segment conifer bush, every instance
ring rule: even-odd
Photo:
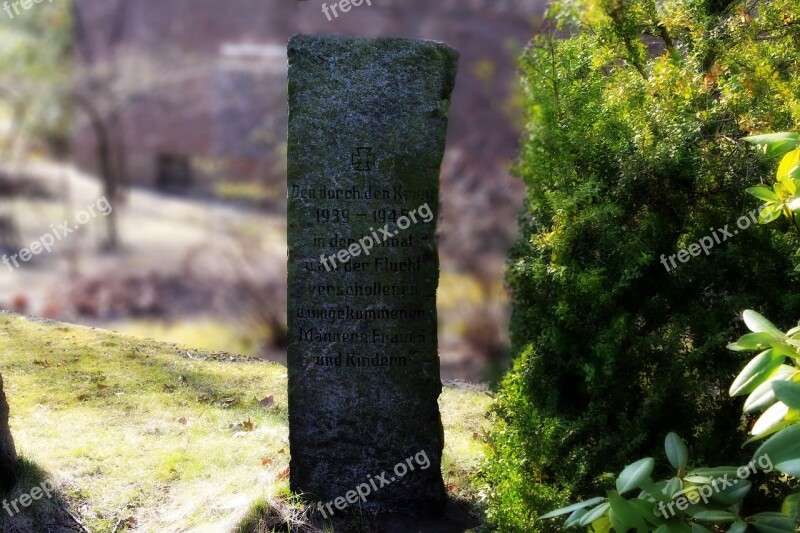
[[[749,421],[727,392],[743,361],[724,346],[741,335],[740,312],[751,307],[766,316],[800,316],[800,281],[792,272],[798,237],[787,231],[769,231],[756,224],[740,230],[736,221],[757,207],[744,190],[771,176],[769,157],[740,140],[744,136],[767,132],[796,130],[800,117],[800,10],[794,0],[556,0],[549,8],[555,31],[535,39],[521,60],[521,79],[526,95],[527,126],[516,171],[528,186],[519,239],[510,254],[507,279],[514,305],[511,332],[515,361],[498,394],[491,458],[486,470],[491,522],[502,531],[544,531],[553,526],[534,520],[555,507],[612,486],[614,475],[634,458],[658,455],[668,431],[686,437],[699,463],[732,464],[751,459],[742,448]],[[710,236],[714,243],[707,253],[691,246]]]

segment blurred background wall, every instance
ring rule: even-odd
[[[461,51],[460,71],[450,116],[449,140],[442,173],[442,216],[439,229],[443,272],[439,300],[445,377],[482,380],[490,369],[505,365],[507,307],[502,282],[504,255],[514,237],[523,186],[509,175],[522,122],[515,76],[517,56],[542,23],[543,0],[373,0],[329,20],[319,0],[229,0],[224,3],[208,0],[66,0],[59,6],[36,5],[28,12],[0,23],[0,36],[12,42],[26,32],[31,53],[0,61],[0,85],[14,94],[26,94],[26,76],[35,76],[36,68],[20,68],[19,61],[44,64],[53,57],[42,57],[40,28],[59,28],[63,58],[54,62],[62,77],[46,81],[55,88],[51,98],[69,119],[60,132],[15,123],[20,98],[7,97],[1,141],[5,146],[0,183],[0,230],[6,219],[8,251],[37,239],[52,224],[71,217],[103,195],[112,200],[115,215],[87,223],[53,250],[16,270],[0,269],[0,306],[38,315],[113,328],[216,350],[236,351],[281,360],[285,341],[285,165],[287,108],[285,43],[294,33],[336,33],[367,36],[410,36],[445,41]]]

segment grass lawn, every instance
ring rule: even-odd
[[[58,531],[70,524],[96,532],[129,531],[230,531],[264,507],[264,501],[292,504],[288,492],[288,468],[289,460],[286,367],[222,353],[212,354],[98,330],[0,313],[0,364],[11,409],[11,427],[23,464],[24,479],[9,501],[49,478],[58,490],[53,500],[44,498],[12,517],[0,509],[0,525],[3,531]],[[444,476],[453,497],[478,506],[479,496],[475,476],[486,448],[481,437],[489,424],[484,414],[492,401],[485,393],[447,388],[440,400],[446,435]]]

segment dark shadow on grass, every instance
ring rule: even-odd
[[[86,532],[69,513],[66,498],[58,491],[50,475],[36,463],[20,456],[18,460],[20,480],[11,492],[0,500],[0,533],[51,533]]]

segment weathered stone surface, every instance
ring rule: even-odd
[[[5,494],[11,490],[16,484],[18,480],[18,474],[17,457],[13,438],[9,426],[9,406],[4,392],[3,379],[0,374],[0,491]]]
[[[440,472],[443,434],[437,399],[441,391],[437,342],[436,292],[440,273],[434,234],[439,207],[439,169],[444,152],[448,108],[457,70],[457,52],[442,43],[404,39],[375,39],[297,36],[289,42],[289,290],[289,403],[292,489],[324,502],[345,496],[360,485],[373,481],[367,500],[346,506],[409,512],[437,511],[446,498]],[[354,244],[369,236],[376,242],[388,237],[380,230],[387,229],[392,238],[368,250]],[[321,260],[353,245],[357,251],[347,260]],[[415,469],[400,477],[394,469],[400,462]],[[405,230],[396,224],[404,215],[410,224]],[[386,485],[376,480],[385,472]]]

